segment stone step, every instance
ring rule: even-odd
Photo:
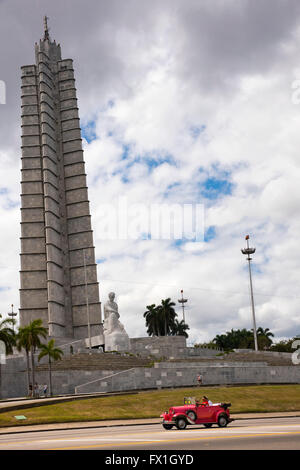
[[[150,359],[133,356],[116,355],[112,353],[102,353],[89,355],[85,353],[79,353],[73,355],[65,356],[59,361],[52,363],[52,370],[104,370],[124,370],[137,367],[146,367],[150,365]],[[36,370],[39,371],[43,371],[48,370],[48,363],[37,365]]]

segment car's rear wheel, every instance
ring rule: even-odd
[[[172,429],[173,425],[171,424],[163,424],[163,428],[167,430],[168,430]]]
[[[186,419],[184,418],[177,418],[176,422],[176,426],[178,430],[184,430],[186,428],[187,424]]]
[[[194,421],[196,421],[196,419],[197,417],[195,412],[193,411],[188,411],[186,414],[188,418]]]
[[[228,423],[228,420],[226,416],[224,415],[220,415],[218,418],[218,426],[221,427],[226,427]]]
[[[203,425],[207,428],[213,427],[212,426],[212,424],[214,423],[206,423]]]

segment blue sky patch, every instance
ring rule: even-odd
[[[175,163],[174,159],[171,154],[161,155],[157,154],[157,155],[150,156],[152,155],[142,157],[142,161],[144,161],[147,165],[150,170],[151,170],[165,163],[167,163],[171,165],[175,165]]]
[[[124,175],[121,177],[121,181],[125,184],[129,183],[130,181],[128,177]]]
[[[214,177],[210,177],[206,179],[206,180],[203,184],[203,188],[201,192],[201,193],[205,198],[210,199],[216,199],[221,196],[225,195],[229,195],[232,194],[233,184],[228,180],[230,179],[221,179]]]
[[[204,238],[205,242],[208,242],[216,237],[216,231],[215,226],[209,226],[205,231]]]
[[[122,147],[122,160],[124,160],[128,158],[130,151],[130,145],[128,144],[123,144]]]
[[[124,183],[128,183],[129,179],[127,176],[126,171],[137,163],[146,164],[150,174],[152,170],[165,163],[172,165],[177,165],[172,155],[168,154],[148,153],[140,155],[134,155],[131,144],[122,144],[122,152],[121,156],[122,160],[127,160],[125,169],[118,170],[113,174],[122,174],[121,178]]]
[[[96,124],[95,120],[90,120],[86,125],[82,126],[81,132],[82,134],[82,138],[83,138],[89,143],[90,143],[97,138],[95,127]]]

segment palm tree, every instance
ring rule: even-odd
[[[224,349],[228,348],[228,336],[224,334],[220,335],[215,335],[217,336],[213,339],[213,343],[215,343],[220,349]]]
[[[170,297],[166,299],[161,301],[161,305],[159,307],[161,316],[164,323],[164,334],[165,336],[169,335],[174,327],[174,325],[175,319],[177,315],[174,309],[175,303],[171,301]]]
[[[31,349],[31,345],[29,339],[28,325],[23,327],[20,327],[17,336],[17,348],[20,352],[23,348],[25,351],[26,356],[27,374],[27,382],[28,396],[30,392],[29,388],[30,384],[30,373],[29,354]]]
[[[166,299],[161,301],[161,305],[156,306],[155,304],[147,305],[147,311],[143,314],[146,320],[147,332],[149,336],[163,336],[172,335],[178,333],[173,333],[174,328],[176,329],[175,319],[177,315],[174,309],[175,303],[171,301],[170,297]]]
[[[188,335],[186,331],[190,329],[188,325],[182,319],[179,323],[177,319],[175,319],[173,329],[172,331],[172,335],[180,335],[186,337],[184,338],[188,338]]]
[[[260,327],[257,330],[257,337],[259,345],[261,349],[266,349],[270,347],[272,343],[273,342],[271,338],[275,336],[274,335],[270,330],[269,328],[262,329],[264,328]]]
[[[15,325],[15,322],[16,323],[14,319],[7,318],[5,319],[0,321],[0,341],[1,341],[5,344],[6,354],[12,354],[13,350],[13,346],[15,346],[16,342],[16,335],[13,328],[9,327]],[[0,313],[0,318],[2,318],[2,316]]]
[[[146,318],[147,334],[150,336],[160,336],[160,327],[159,323],[160,323],[159,313],[159,309],[155,304],[151,304],[151,305],[146,306],[147,310],[144,314],[145,320]]]
[[[6,318],[6,319],[0,321],[0,342],[4,343],[5,349],[5,353],[8,354],[12,354],[13,352],[13,346],[15,346],[16,342],[16,336],[14,330],[11,326],[13,327],[16,323],[14,319],[10,319]],[[0,361],[0,397],[1,395],[1,359]],[[0,318],[2,318],[2,316],[0,313]]]
[[[42,319],[35,319],[24,328],[22,333],[23,337],[22,341],[27,345],[31,354],[31,358],[32,380],[32,386],[34,391],[35,379],[35,372],[34,355],[36,351],[41,345],[40,337],[47,338],[47,329],[42,326]]]
[[[49,344],[41,344],[40,347],[41,352],[40,353],[38,357],[38,361],[39,361],[44,357],[48,356],[49,372],[49,386],[50,396],[52,396],[52,378],[51,363],[51,359],[53,359],[53,361],[61,360],[63,353],[62,349],[56,348],[54,346],[55,341],[56,340],[52,339],[47,343]]]

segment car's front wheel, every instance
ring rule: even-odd
[[[226,416],[224,415],[220,415],[218,418],[218,426],[221,427],[226,427],[228,423],[228,420]]]
[[[187,424],[186,419],[184,418],[177,418],[176,422],[176,426],[178,430],[184,430],[186,428]]]
[[[167,430],[168,430],[172,429],[173,425],[171,424],[163,424],[163,428]]]

